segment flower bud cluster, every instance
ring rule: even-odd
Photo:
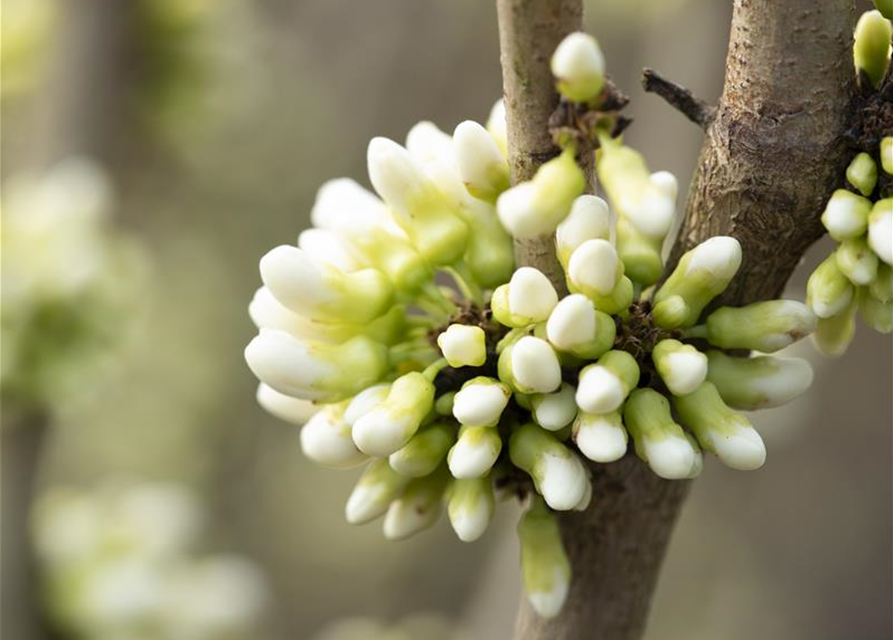
[[[314,250],[315,239],[302,234],[298,247],[278,247],[261,261],[262,287],[250,309],[260,333],[246,349],[246,361],[261,381],[260,402],[273,413],[302,426],[303,452],[323,465],[339,467],[367,464],[345,508],[350,523],[364,523],[384,515],[384,535],[400,539],[434,525],[444,505],[459,539],[478,539],[492,518],[497,497],[526,496],[528,508],[519,527],[525,585],[533,606],[544,616],[556,615],[567,593],[571,573],[553,512],[585,509],[592,498],[589,465],[611,463],[634,451],[660,477],[683,480],[700,474],[705,450],[736,470],[761,467],[766,453],[759,435],[741,411],[781,405],[808,388],[812,373],[807,363],[770,356],[746,357],[740,351],[774,352],[811,333],[815,315],[802,303],[778,299],[742,307],[708,307],[734,277],[741,262],[741,245],[732,237],[715,237],[691,249],[665,278],[661,249],[672,222],[678,185],[667,172],[650,173],[641,155],[608,136],[602,137],[596,166],[609,201],[584,193],[585,179],[572,148],[543,164],[531,180],[508,187],[502,111],[496,107],[486,128],[463,122],[451,138],[427,122],[414,127],[405,147],[380,138],[370,144],[369,173],[380,199],[347,179],[323,186],[312,214],[318,232],[326,234],[326,250]],[[567,295],[537,269],[512,264],[512,238],[551,236],[564,273]],[[596,87],[591,46],[572,35],[552,60],[561,90],[568,82]]]
[[[127,637],[163,640],[188,637],[197,640],[235,640],[256,638],[256,627],[267,599],[267,586],[256,565],[244,558],[230,554],[200,555],[194,550],[205,527],[203,511],[196,497],[182,486],[157,483],[105,484],[92,491],[59,487],[47,491],[36,503],[32,526],[45,586],[46,607],[53,617],[54,627],[72,637]]]
[[[875,148],[860,152],[850,162],[845,173],[846,187],[834,191],[826,205],[821,220],[829,234],[839,245],[812,273],[807,283],[807,303],[819,319],[813,341],[819,350],[829,355],[842,355],[855,335],[855,320],[857,313],[865,324],[882,333],[893,332],[893,192],[889,187],[893,178],[893,138],[889,135],[880,139]],[[875,88],[886,74],[889,65],[892,28],[889,21],[878,10],[864,13],[856,27],[854,55],[857,72],[870,79]]]

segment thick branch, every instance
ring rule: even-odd
[[[702,128],[706,128],[712,121],[715,115],[715,108],[694,96],[690,90],[667,79],[652,69],[646,68],[643,72],[642,84],[645,91],[655,93],[693,122]]]
[[[549,130],[549,119],[559,102],[549,64],[552,53],[565,36],[582,28],[582,0],[497,0],[503,85],[508,133],[508,150],[512,184],[531,179],[539,166],[559,153]],[[538,238],[515,241],[516,264],[534,266],[547,275],[559,291],[567,291],[562,270],[555,254],[553,238],[549,235]]]
[[[744,258],[739,274],[721,299],[726,302],[747,302],[779,296],[807,247],[824,233],[819,218],[828,195],[841,180],[847,159],[844,137],[848,113],[855,90],[851,48],[854,23],[853,1],[817,2],[810,0],[735,0],[725,84],[715,118],[707,132],[686,207],[686,216],[671,257],[671,264],[694,245],[713,235],[732,235],[741,242]]]

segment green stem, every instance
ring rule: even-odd
[[[512,329],[500,339],[496,346],[496,351],[498,355],[507,347],[530,333],[530,329],[529,325],[524,327],[518,327]]]
[[[476,303],[479,307],[483,307],[484,301],[483,296],[483,292],[467,265],[463,260],[459,260],[454,264],[444,269],[453,279],[456,283],[464,297]]]
[[[707,329],[706,325],[699,325],[682,330],[683,335],[687,338],[698,338],[707,339]]]
[[[436,377],[442,370],[448,366],[448,364],[445,358],[441,358],[431,364],[423,371],[423,375],[433,382]]]

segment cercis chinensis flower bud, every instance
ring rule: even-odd
[[[792,301],[770,301],[739,308],[714,304],[735,276],[743,258],[740,244],[733,237],[714,237],[689,250],[670,273],[664,273],[661,248],[673,221],[678,185],[671,173],[649,171],[641,155],[600,131],[597,169],[609,201],[584,193],[585,176],[570,143],[529,181],[508,186],[504,106],[496,105],[486,128],[468,121],[458,125],[452,138],[430,123],[419,123],[409,134],[406,148],[379,137],[369,147],[370,177],[379,197],[346,179],[326,183],[316,200],[313,223],[330,234],[302,235],[307,248],[280,247],[263,259],[264,285],[250,307],[260,332],[245,353],[261,383],[261,405],[291,422],[300,422],[311,401],[318,412],[303,426],[302,442],[307,455],[331,467],[367,463],[345,510],[350,523],[364,523],[383,515],[386,537],[405,538],[434,524],[444,503],[458,538],[468,542],[482,535],[493,515],[497,496],[523,496],[528,506],[520,527],[524,581],[533,605],[541,615],[556,615],[566,595],[571,574],[552,512],[585,509],[593,495],[588,464],[608,464],[634,451],[657,475],[674,480],[700,474],[705,450],[733,468],[750,469],[760,466],[766,453],[755,430],[736,410],[776,406],[794,398],[810,384],[812,371],[793,360],[725,354],[721,349],[774,351],[809,333],[820,317],[856,302],[837,289],[816,292],[824,314]],[[602,87],[600,53],[587,36],[573,35],[552,59],[560,90],[581,109],[597,103]],[[535,268],[512,264],[512,239],[551,238],[566,282],[556,282]],[[848,239],[890,223],[860,200],[845,202],[833,214]],[[870,236],[841,257],[836,273],[859,274],[867,288],[870,274],[883,274],[887,264],[863,258],[872,245]],[[872,169],[863,158],[851,174],[864,191],[872,182]],[[492,250],[500,256],[492,268],[482,268]]]

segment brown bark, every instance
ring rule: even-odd
[[[723,298],[739,304],[777,296],[807,247],[822,234],[819,219],[823,202],[838,181],[846,161],[843,135],[854,85],[850,48],[855,15],[851,0],[817,3],[807,0],[736,0],[730,39],[725,89],[709,126],[688,201],[685,220],[671,256],[671,265],[687,249],[716,234],[731,234],[741,241],[745,257],[741,271]],[[651,599],[672,529],[691,483],[660,480],[631,454],[616,464],[593,466],[593,502],[585,512],[560,514],[560,521],[574,575],[565,609],[555,619],[543,620],[523,599],[514,638],[521,640],[636,640],[643,636]],[[557,42],[569,31],[579,28],[580,2],[497,0],[513,183],[530,177],[555,151],[548,136],[548,117],[555,100],[547,61]],[[516,261],[556,274],[550,239],[517,245]]]

